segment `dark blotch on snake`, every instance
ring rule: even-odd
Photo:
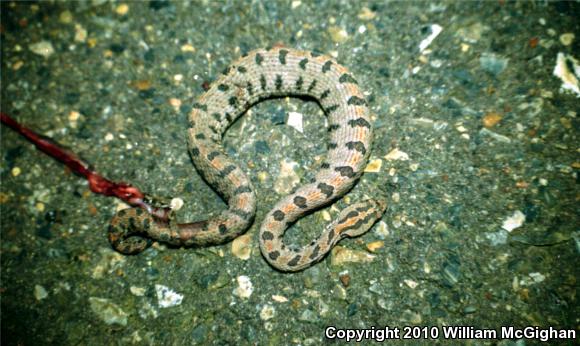
[[[252,189],[247,185],[241,185],[235,189],[233,193],[236,195],[240,195],[239,194],[252,192]]]
[[[366,101],[362,98],[355,96],[351,96],[348,101],[348,105],[366,106],[367,105]]]
[[[277,91],[281,90],[282,88],[283,83],[282,76],[278,74],[279,75],[276,75],[275,83],[275,87]]]
[[[327,107],[326,106],[325,111],[329,114],[330,114],[339,108],[339,105],[332,105]]]
[[[301,75],[296,81],[296,90],[300,91],[302,88],[304,81],[303,82],[303,78]]]
[[[210,162],[211,161],[216,157],[220,155],[220,152],[218,151],[214,151],[210,152],[207,156],[207,158]]]
[[[306,64],[308,63],[308,59],[306,58],[302,59],[299,63],[299,67],[304,70],[306,70]]]
[[[364,145],[365,144],[360,141],[350,141],[352,142],[348,142],[344,145],[350,150],[354,150],[353,149],[359,152],[364,155],[366,153],[366,149]]]
[[[327,197],[327,198],[331,197],[334,191],[334,187],[331,185],[324,183],[319,183],[317,186],[317,188],[321,190],[321,192],[325,194]]]
[[[306,204],[307,200],[305,197],[299,196],[295,196],[293,200],[293,203],[300,208],[304,209],[305,208],[308,206]]]
[[[286,55],[288,54],[288,50],[282,49],[279,52],[279,60],[282,65],[286,65]]]
[[[335,168],[335,171],[339,172],[341,175],[342,176],[351,178],[355,176],[355,174],[353,168],[349,166],[341,166]]]
[[[351,75],[346,73],[342,75],[341,75],[339,79],[339,82],[342,83],[347,83],[358,84],[357,80]]]
[[[224,92],[229,90],[229,86],[225,84],[219,84],[217,88],[219,89],[217,90]]]
[[[286,264],[289,266],[296,266],[300,260],[302,256],[298,255],[295,257]]]
[[[273,218],[277,221],[283,221],[285,216],[284,212],[283,212],[280,210],[276,210],[273,214]]]
[[[206,138],[205,134],[201,133],[197,133],[195,136],[196,139],[200,139],[201,140],[206,139]]]
[[[247,71],[247,69],[245,67],[241,66],[240,66],[236,69],[241,73],[246,73]]]
[[[351,127],[365,127],[370,129],[371,127],[370,123],[368,121],[361,117],[353,120],[349,120],[348,123]]]
[[[264,60],[263,56],[261,54],[257,53],[255,56],[255,61],[257,65],[261,65]]]
[[[227,226],[226,228],[225,224],[220,224],[218,228],[219,228],[220,235],[221,234],[225,234],[227,231]]]
[[[322,100],[329,96],[330,92],[330,90],[328,89],[326,90],[320,95],[319,100]]]
[[[197,156],[195,157],[199,156],[200,152],[198,148],[196,147],[192,147],[190,151],[192,156]]]
[[[192,106],[192,108],[201,110],[205,111],[209,110],[208,109],[207,105],[198,103],[194,103]]]
[[[271,260],[276,260],[280,255],[281,254],[277,251],[272,251],[274,252],[270,252],[268,255]]]
[[[317,257],[320,249],[320,246],[317,244],[314,248],[310,256],[308,257],[311,259],[313,259]]]
[[[328,144],[328,148],[331,149],[336,149],[337,147],[337,143],[332,143],[332,142]]]
[[[316,87],[317,83],[317,81],[318,80],[314,79],[309,86],[307,90],[308,92],[312,92],[312,90]]]
[[[238,105],[238,101],[237,97],[233,96],[228,99],[228,101],[229,105],[233,107],[237,107]]]
[[[333,124],[328,127],[328,131],[331,132],[336,130],[340,128],[340,124]]]
[[[262,234],[262,239],[266,241],[272,240],[274,239],[274,235],[270,232],[268,231],[264,231]]]
[[[265,75],[261,74],[263,75],[260,75],[260,84],[263,91],[266,91],[267,87],[267,83]]]
[[[329,71],[331,67],[331,65],[334,63],[330,60],[329,60],[325,62],[322,68],[322,72],[325,73]]]

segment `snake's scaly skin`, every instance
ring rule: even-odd
[[[319,238],[303,248],[293,249],[281,242],[285,231],[292,223],[310,212],[338,199],[350,189],[361,175],[370,153],[372,130],[369,109],[357,82],[347,69],[328,57],[305,51],[299,51],[286,48],[273,48],[268,50],[256,50],[241,58],[228,68],[194,105],[190,118],[189,149],[194,165],[207,182],[226,200],[229,208],[214,218],[189,224],[176,224],[170,220],[161,220],[138,208],[122,210],[112,220],[109,229],[109,239],[114,249],[127,254],[137,253],[148,247],[152,239],[179,246],[220,244],[232,240],[247,230],[253,221],[256,209],[256,197],[251,182],[235,162],[226,155],[222,142],[222,137],[227,128],[253,104],[266,98],[280,96],[306,96],[315,98],[328,116],[329,143],[327,160],[322,165],[313,182],[280,200],[266,216],[261,226],[259,240],[263,257],[274,267],[283,271],[299,271],[320,260],[341,238],[357,236],[367,231],[382,215],[386,206],[383,200],[371,199],[351,205],[341,212],[337,219],[328,226]]]

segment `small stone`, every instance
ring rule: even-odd
[[[243,276],[238,276],[237,279],[238,286],[235,290],[234,288],[233,294],[241,298],[247,299],[248,298],[252,295],[253,291],[253,285],[248,276],[241,275]]]
[[[260,318],[265,321],[272,319],[275,315],[275,308],[271,305],[267,304],[265,305],[264,305],[260,312]]]
[[[574,41],[575,37],[576,36],[572,33],[563,33],[559,38],[560,42],[565,46],[569,46]]]
[[[61,13],[59,16],[59,21],[64,24],[69,24],[73,21],[73,17],[71,12],[67,10],[62,12]]]
[[[468,27],[457,30],[457,35],[463,40],[470,43],[474,43],[478,42],[481,38],[483,32],[489,30],[489,27],[485,26],[481,22],[476,22]]]
[[[380,159],[372,159],[374,160],[370,160],[366,167],[365,166],[364,172],[371,173],[375,173],[380,172],[382,165],[382,160]]]
[[[107,133],[105,136],[105,141],[109,142],[113,140],[114,139],[114,135],[111,133]]]
[[[375,253],[375,252],[383,247],[384,247],[384,241],[376,241],[369,243],[366,245],[368,250],[371,252]]]
[[[45,210],[45,204],[41,202],[37,202],[36,205],[36,207],[37,211],[42,212]]]
[[[331,255],[331,264],[334,266],[338,266],[342,265],[346,263],[368,263],[373,261],[375,257],[374,255],[371,255],[363,251],[353,250],[343,247],[339,246],[335,246],[332,250]]]
[[[278,194],[285,195],[289,193],[295,187],[300,183],[300,178],[296,171],[299,166],[299,163],[286,159],[280,163],[280,172],[274,184],[274,189]]]
[[[252,250],[251,247],[251,240],[252,238],[250,234],[245,234],[234,239],[232,243],[231,250],[234,256],[243,260],[247,260],[250,258]]]
[[[422,318],[421,314],[414,312],[410,310],[404,310],[401,316],[401,320],[416,325],[418,325],[422,323]]]
[[[350,274],[349,276],[348,272],[342,272],[344,273],[340,273],[339,278],[341,282],[344,287],[348,287],[351,279]]]
[[[126,4],[121,4],[116,7],[115,12],[119,15],[125,15],[127,14],[129,10],[129,6]]]
[[[16,177],[20,175],[21,173],[21,169],[17,166],[15,167],[13,167],[11,171],[12,176]]]
[[[42,41],[29,45],[29,49],[34,53],[38,55],[40,55],[46,58],[50,57],[55,52],[53,47],[50,41]]]
[[[321,215],[322,220],[323,220],[327,222],[331,221],[332,219],[331,215],[327,210],[323,210],[320,215]]]
[[[409,160],[409,155],[406,153],[402,151],[397,148],[395,148],[385,156],[383,157],[387,160],[390,161],[399,160],[404,161]]]
[[[130,292],[134,295],[140,297],[144,296],[146,292],[146,289],[141,287],[134,286],[130,286]]]
[[[486,128],[490,128],[494,126],[502,120],[502,116],[499,114],[495,112],[489,112],[484,115],[484,116],[482,120],[483,124]]]
[[[563,53],[559,52],[557,56],[556,66],[554,67],[553,75],[561,79],[562,83],[561,89],[568,90],[576,93],[579,98],[580,96],[580,87],[578,79],[580,78],[580,66],[577,60],[571,56]]]
[[[128,314],[123,311],[120,307],[110,301],[109,299],[93,297],[90,297],[89,300],[91,310],[104,322],[108,325],[112,325],[115,324],[123,326],[127,326],[127,320]]]
[[[384,221],[379,221],[377,224],[375,233],[379,238],[383,239],[387,238],[390,234],[390,232],[387,225]]]
[[[376,12],[375,12],[371,10],[367,7],[363,7],[359,13],[357,15],[359,19],[367,21],[374,19],[376,16]]]
[[[184,203],[183,199],[176,197],[177,198],[172,198],[169,204],[170,209],[175,211],[179,210],[183,207]]]
[[[510,232],[517,228],[521,227],[525,220],[526,219],[525,214],[518,210],[516,211],[515,211],[513,215],[505,219],[502,225],[502,228],[508,232]]]
[[[509,60],[508,58],[503,58],[493,53],[483,53],[480,59],[480,65],[483,70],[495,76],[499,75],[504,71],[508,64]]]
[[[287,125],[288,125],[296,129],[298,132],[303,133],[303,115],[302,113],[294,112],[289,112],[287,121]]]
[[[420,42],[419,47],[420,52],[423,52],[443,30],[443,29],[444,28],[437,24],[434,24],[428,27],[430,32],[429,36]]]
[[[336,26],[331,26],[327,30],[333,42],[338,43],[343,43],[347,41],[349,37],[349,36],[346,30],[340,27]]]
[[[293,2],[292,0],[291,7],[293,9],[294,9],[300,6],[301,5],[301,1],[299,0],[294,0]]]
[[[285,297],[280,295],[272,295],[272,300],[273,300],[279,303],[283,303],[288,302],[288,298]]]
[[[44,287],[40,285],[35,285],[34,290],[34,295],[37,301],[39,301],[44,299],[48,297],[48,293]]]
[[[418,285],[418,283],[416,281],[408,279],[406,279],[402,281],[406,284],[404,285],[406,285],[410,288],[415,289]]]
[[[183,300],[183,295],[178,293],[166,286],[162,285],[156,284],[155,289],[159,307],[164,308],[176,306],[181,304]]]
[[[193,45],[189,44],[184,44],[186,45],[181,46],[181,51],[184,52],[191,52],[191,53],[195,52],[195,47]]]
[[[81,43],[85,42],[88,36],[88,32],[87,31],[83,26],[79,24],[75,24],[75,32],[74,41],[77,42]]]

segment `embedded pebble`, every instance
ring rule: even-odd
[[[285,297],[280,295],[272,295],[272,300],[277,301],[275,302],[281,303],[288,302],[288,298]]]
[[[385,159],[389,161],[398,160],[405,161],[409,160],[409,155],[406,153],[402,151],[397,148],[395,148],[385,156],[384,157]]]
[[[297,186],[300,182],[300,178],[296,171],[299,166],[299,163],[286,159],[280,163],[280,172],[274,184],[274,190],[279,194],[286,194],[290,193],[293,188]]]
[[[115,12],[119,15],[125,15],[127,14],[129,10],[129,6],[126,4],[119,4],[115,10]]]
[[[131,286],[129,290],[133,295],[141,297],[145,295],[146,291],[146,289],[144,288],[135,286]]]
[[[373,261],[376,256],[368,254],[367,252],[357,250],[353,250],[340,246],[336,246],[332,249],[331,256],[331,264],[334,266],[338,266],[342,265],[346,263],[368,263]]]
[[[376,228],[375,233],[379,238],[384,239],[389,236],[390,233],[387,225],[386,222],[383,221],[379,221],[377,224]]]
[[[44,299],[48,297],[48,293],[44,287],[40,285],[35,285],[34,288],[34,295],[36,299],[37,300],[39,301]]]
[[[482,128],[479,132],[480,135],[483,135],[488,136],[500,142],[507,143],[511,143],[511,139],[508,137],[489,130],[486,128]]]
[[[64,24],[69,24],[73,21],[73,17],[71,12],[67,10],[62,12],[61,13],[59,16],[59,22],[63,23]]]
[[[496,76],[503,72],[508,65],[509,59],[507,58],[503,58],[493,53],[489,53],[485,52],[487,53],[483,53],[479,60],[480,60],[480,65],[482,69]]]
[[[20,175],[21,174],[21,170],[20,168],[16,166],[17,167],[13,167],[11,171],[12,176],[16,177]]]
[[[251,242],[252,238],[250,234],[245,234],[236,238],[232,242],[231,250],[233,255],[243,260],[248,260],[251,255]]]
[[[267,304],[263,306],[260,312],[260,318],[265,321],[268,320],[272,319],[275,315],[275,308],[271,305]]]
[[[420,42],[419,47],[420,52],[423,52],[443,30],[443,29],[444,28],[437,24],[434,24],[429,27],[430,31],[431,32],[429,36]]]
[[[49,57],[54,53],[54,49],[51,42],[49,41],[42,41],[29,45],[29,49],[35,54],[43,56],[44,58],[48,58]]]
[[[237,279],[238,286],[235,290],[234,288],[233,294],[241,298],[245,298],[246,299],[250,297],[252,295],[253,291],[253,285],[248,276],[241,275],[243,276],[238,276]]]
[[[483,124],[486,128],[490,128],[494,126],[502,120],[502,116],[499,114],[495,112],[489,112],[484,115],[484,116],[482,120]]]
[[[414,289],[418,286],[418,283],[416,281],[408,279],[403,280],[403,281],[409,288]]]
[[[578,61],[573,57],[569,55],[559,52],[557,56],[556,65],[553,72],[553,75],[561,79],[562,82],[561,89],[571,91],[577,94],[577,97],[580,97],[580,87],[578,79],[580,78],[580,66]],[[572,66],[572,71],[568,68]]]
[[[373,173],[380,172],[382,165],[382,160],[380,159],[372,159],[374,160],[370,160],[366,167],[365,166],[364,172],[371,173]]]
[[[163,285],[156,284],[155,289],[159,307],[164,308],[180,305],[182,302],[184,296],[174,291],[168,287]]]
[[[466,28],[461,28],[457,31],[457,35],[461,37],[465,41],[470,43],[474,43],[478,42],[481,38],[483,32],[489,30],[489,27],[485,26],[481,22],[477,22]]]
[[[565,46],[569,46],[574,41],[575,37],[574,33],[563,33],[559,38],[560,42]]]
[[[339,278],[341,282],[344,287],[348,287],[350,283],[351,278],[347,271],[343,272],[342,271],[339,275]]]
[[[294,112],[289,112],[287,121],[287,125],[288,125],[296,129],[298,132],[303,133],[303,115],[302,113]]]
[[[374,19],[376,16],[376,12],[375,12],[371,10],[367,7],[363,7],[359,13],[357,15],[359,19],[367,21]]]
[[[340,27],[336,26],[331,26],[327,30],[333,42],[338,43],[343,43],[347,41],[349,37],[349,36],[346,30]]]
[[[77,42],[81,43],[85,42],[88,36],[88,32],[87,31],[83,26],[79,24],[75,24],[75,32],[74,41]]]
[[[91,310],[104,322],[109,325],[118,324],[116,325],[126,326],[128,314],[123,311],[120,307],[113,303],[109,299],[94,297],[90,297],[89,300]]]
[[[383,247],[384,247],[384,241],[373,241],[375,242],[368,243],[366,246],[369,251],[374,253],[375,252]]]
[[[179,210],[183,207],[184,203],[183,199],[177,197],[171,199],[170,204],[169,206],[171,210],[175,210],[175,211]]]
[[[510,216],[503,221],[502,228],[508,232],[510,232],[517,228],[521,227],[525,221],[526,217],[525,216],[521,211],[518,210],[514,212],[512,216]]]

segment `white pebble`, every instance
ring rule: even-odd
[[[44,299],[48,297],[48,293],[44,287],[40,285],[35,285],[34,290],[34,295],[36,299],[37,300],[39,301]]]
[[[163,285],[156,284],[155,287],[159,307],[164,308],[180,305],[182,302],[184,296],[178,293]]]
[[[36,43],[29,45],[29,49],[34,53],[38,55],[40,55],[46,58],[50,57],[54,52],[54,49],[50,41],[41,41]]]
[[[301,133],[303,133],[303,114],[296,112],[289,112],[287,123],[287,125],[288,125],[294,128]]]
[[[510,232],[517,228],[521,227],[522,225],[525,221],[525,216],[521,211],[517,210],[518,211],[515,211],[513,215],[505,219],[502,225],[502,228],[507,231]]]
[[[265,321],[273,318],[275,314],[275,310],[273,306],[268,304],[266,305],[264,305],[260,313],[260,318]]]
[[[383,157],[387,160],[391,161],[395,160],[399,160],[404,161],[409,160],[409,155],[406,153],[402,151],[397,148],[395,148],[385,156]]]
[[[249,277],[247,276],[241,275],[243,276],[238,276],[237,279],[238,287],[233,291],[234,295],[238,296],[238,297],[246,299],[250,297],[252,295],[253,291],[253,285]]]

